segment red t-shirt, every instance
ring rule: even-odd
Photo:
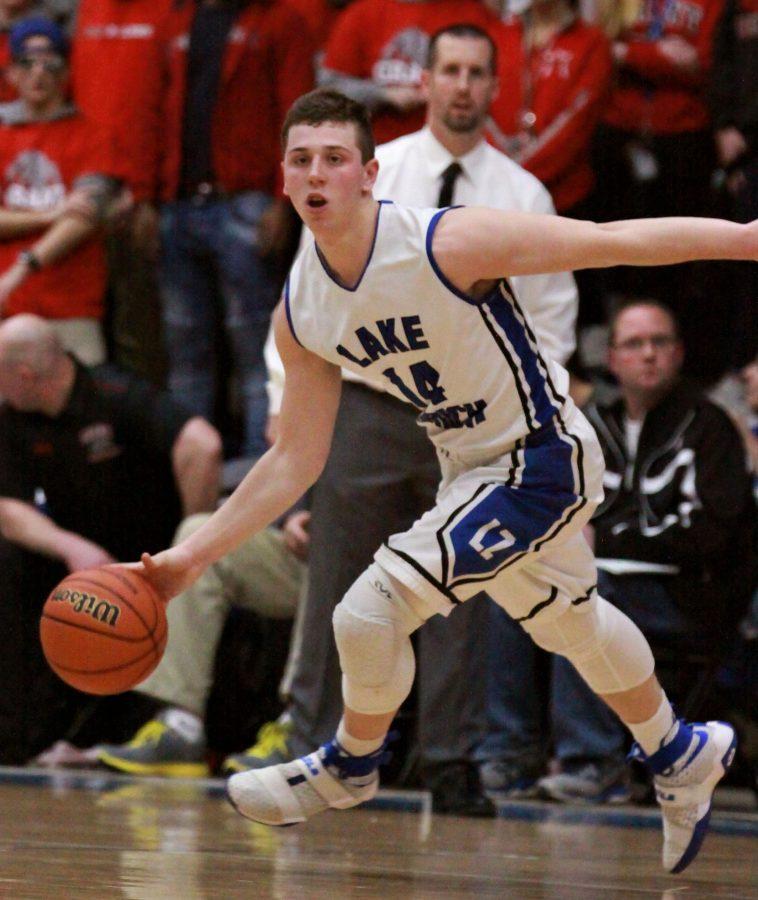
[[[618,69],[616,87],[611,93],[604,120],[614,127],[633,132],[648,131],[659,134],[670,134],[708,128],[709,118],[705,98],[715,28],[723,10],[724,0],[644,0],[639,17],[633,26],[618,39],[628,45],[628,55]],[[695,72],[685,71],[671,63],[660,50],[655,34],[659,29],[663,38],[678,36],[693,46],[697,51],[698,67]]]
[[[286,0],[287,4],[296,10],[302,17],[306,23],[313,39],[317,51],[322,51],[327,42],[335,24],[343,9],[334,6],[326,0]]]
[[[399,0],[355,0],[338,20],[328,41],[324,66],[345,75],[372,80],[381,87],[400,86],[418,86],[426,59],[429,37],[441,28],[458,23],[472,23],[491,31],[497,20],[478,0],[431,0],[427,2],[403,2]],[[377,111],[373,118],[373,127],[376,143],[380,144],[421,128],[425,118],[424,106],[403,114],[389,109]]]
[[[107,133],[77,114],[55,121],[14,125],[0,125],[0,199],[4,207],[36,211],[54,208],[61,203],[79,177],[86,174],[107,172],[113,155]],[[101,237],[95,234],[62,259],[36,273],[30,273],[23,283],[10,295],[3,311],[3,316],[11,316],[21,312],[34,313],[47,318],[102,317],[106,277],[105,253]],[[0,271],[5,271],[16,259],[20,251],[33,245],[42,232],[0,242]]]
[[[612,76],[612,62],[609,42],[601,30],[577,20],[560,32],[543,47],[534,49],[529,56],[524,44],[523,22],[514,18],[500,24],[494,35],[498,48],[500,76],[500,92],[491,105],[492,126],[488,136],[493,144],[514,159],[543,182],[550,192],[558,211],[566,210],[587,197],[595,183],[590,161],[591,139],[607,98]],[[532,121],[531,128],[524,127],[527,120]]]
[[[161,29],[172,5],[171,0],[81,0],[78,11],[71,58],[72,94],[77,106],[86,117],[111,130],[117,155],[114,171],[128,182],[138,200],[153,198],[157,192],[161,120],[160,108],[164,57]]]

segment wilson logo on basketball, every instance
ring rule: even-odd
[[[51,600],[71,603],[75,612],[88,615],[94,619],[106,623],[112,627],[116,626],[120,613],[120,606],[99,598],[95,595],[68,589],[61,589],[54,592]]]

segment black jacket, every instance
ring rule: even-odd
[[[647,414],[641,431],[634,465],[630,463],[624,432],[624,408],[622,400],[602,409],[591,404],[586,411],[600,438],[606,463],[605,500],[594,516],[596,556],[672,565],[679,569],[679,577],[672,582],[684,603],[698,605],[706,599],[695,594],[722,591],[735,609],[743,604],[750,586],[752,568],[754,512],[746,450],[741,436],[725,412],[684,383],[679,383],[661,403]]]

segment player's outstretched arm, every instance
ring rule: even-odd
[[[274,326],[277,343],[285,368],[285,384],[277,437],[273,446],[260,458],[228,500],[196,531],[184,541],[152,557],[145,555],[142,560],[146,574],[167,599],[187,588],[208,565],[230,552],[244,540],[280,516],[317,480],[327,460],[341,391],[340,369],[297,345],[291,334],[282,305],[274,313]]]
[[[458,286],[467,289],[479,281],[512,275],[523,275],[619,265],[652,266],[708,259],[758,260],[758,221],[745,225],[717,219],[672,217],[621,221],[601,224],[552,216],[513,212],[508,213],[484,208],[453,209],[443,216],[434,234],[433,251],[443,271]]]

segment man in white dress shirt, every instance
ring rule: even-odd
[[[341,714],[338,658],[331,632],[331,613],[337,601],[371,560],[375,548],[393,531],[402,531],[433,503],[440,472],[433,449],[421,430],[410,426],[416,413],[375,385],[368,386],[352,373],[346,375],[330,460],[314,491],[308,590],[297,622],[288,706],[279,742],[272,742],[272,724],[260,744],[236,758],[240,767],[262,767],[302,754],[331,737]],[[483,132],[491,101],[497,89],[495,48],[489,36],[475,25],[446,27],[432,38],[423,82],[429,107],[426,127],[376,148],[379,172],[374,195],[412,206],[483,205],[540,213],[555,213],[549,193],[536,178],[485,142]],[[435,616],[419,634],[418,738],[424,782],[432,790],[434,811],[491,816],[494,807],[483,797],[471,756],[484,728],[487,607],[483,604],[464,604],[448,619]],[[521,301],[529,312],[546,352],[563,364],[573,352],[578,293],[571,273],[559,273],[512,279]],[[274,357],[269,393],[275,415],[282,385],[275,385],[282,364]]]

